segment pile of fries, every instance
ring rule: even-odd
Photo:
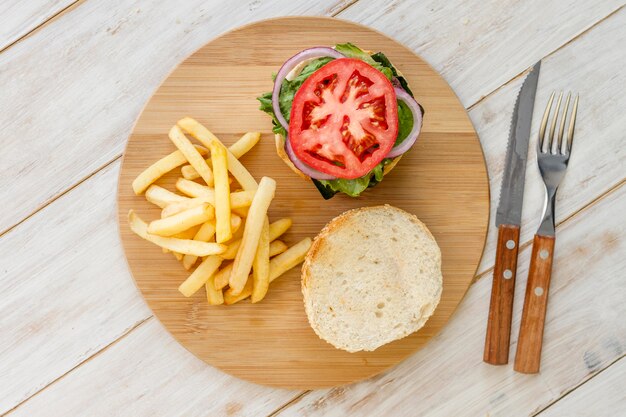
[[[228,148],[204,126],[190,118],[183,118],[169,131],[169,137],[178,150],[157,161],[140,174],[131,184],[136,195],[144,193],[147,200],[161,208],[161,218],[146,223],[131,209],[129,213],[129,222],[132,231],[142,238],[159,246],[166,252],[171,252],[183,265],[187,271],[195,268],[191,274],[178,288],[185,297],[190,297],[204,286],[208,302],[212,305],[233,304],[249,297],[254,304],[264,298],[271,282],[303,261],[311,245],[311,239],[307,238],[290,247],[278,239],[293,223],[287,218],[270,223],[267,213],[276,189],[276,181],[266,176],[258,183],[238,159],[252,148],[260,139],[260,133],[247,133]],[[182,165],[182,176],[176,183],[176,188],[182,195],[153,184],[157,179]],[[204,146],[193,145],[186,135],[190,135]]]

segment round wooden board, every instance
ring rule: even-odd
[[[485,241],[489,212],[488,178],[480,143],[464,108],[446,82],[427,64],[407,48],[381,34],[363,26],[328,18],[289,17],[258,22],[227,33],[207,44],[178,66],[151,98],[138,120],[127,146],[119,179],[118,204],[121,237],[132,274],[147,303],[169,332],[184,346],[202,360],[228,373],[257,383],[280,387],[311,389],[348,383],[374,375],[396,364],[420,348],[444,326],[465,294],[479,263]],[[184,116],[191,116],[203,123],[228,145],[247,131],[263,131],[261,142],[241,160],[256,178],[269,175],[279,183],[270,211],[270,219],[292,217],[294,225],[284,238],[289,245],[307,236],[314,237],[328,221],[348,209],[387,203],[416,214],[431,230],[442,250],[444,285],[441,301],[434,315],[419,332],[371,352],[349,353],[336,349],[318,338],[309,326],[302,303],[299,267],[273,282],[265,300],[253,305],[247,301],[231,306],[208,306],[203,289],[187,300],[176,289],[188,275],[180,263],[157,247],[131,234],[127,222],[127,213],[132,207],[146,220],[157,218],[160,210],[132,192],[131,182],[141,171],[159,158],[175,150],[167,136],[169,128]],[[276,155],[270,118],[258,110],[257,96],[272,89],[271,76],[287,58],[306,47],[351,42],[365,49],[384,52],[404,75],[425,111],[424,125],[418,142],[381,184],[356,199],[341,195],[325,202],[314,186],[294,174]],[[156,182],[172,190],[180,173],[178,169]]]

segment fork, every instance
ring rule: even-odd
[[[565,174],[571,154],[578,103],[578,94],[575,98],[569,118],[569,127],[565,137],[565,127],[572,93],[567,94],[563,112],[559,113],[564,92],[560,92],[552,118],[551,126],[546,138],[546,132],[555,95],[553,91],[542,118],[537,145],[537,162],[545,187],[545,198],[543,216],[538,230],[534,237],[531,259],[515,359],[514,370],[521,373],[532,374],[539,373],[544,327],[553,260],[555,241],[555,202],[557,189]],[[560,119],[556,140],[555,135],[558,119]]]

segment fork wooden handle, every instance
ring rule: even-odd
[[[544,327],[553,260],[555,241],[555,236],[547,236],[535,235],[534,239],[521,323],[514,366],[514,370],[521,373],[532,374],[539,373]]]
[[[519,241],[520,227],[513,225],[500,225],[499,229],[490,305],[486,335],[483,362],[495,365],[508,364],[510,336],[512,312]]]

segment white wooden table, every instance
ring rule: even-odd
[[[623,0],[453,0],[449,1],[277,0],[106,1],[102,0],[3,0],[0,4],[0,374],[0,413],[15,416],[348,416],[481,416],[626,416],[626,116],[626,11]],[[427,347],[390,371],[371,380],[340,388],[308,392],[271,389],[235,379],[201,362],[174,341],[153,316],[134,287],[119,241],[115,213],[115,193],[121,154],[134,121],[147,99],[176,63],[218,34],[247,22],[274,16],[299,14],[335,16],[371,26],[405,43],[443,74],[466,106],[481,138],[491,178],[492,208],[495,212],[511,111],[526,69],[543,58],[535,115],[541,112],[552,89],[575,88],[581,96],[575,146],[569,170],[559,192],[556,258],[540,376],[516,375],[511,366],[493,367],[481,362],[494,254],[493,226],[476,281],[450,323]],[[542,208],[542,191],[533,157],[529,158],[519,274],[511,347],[514,353],[532,237]]]

